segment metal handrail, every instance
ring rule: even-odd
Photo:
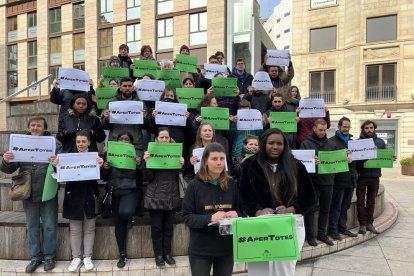
[[[1,100],[0,99],[0,104],[3,104],[1,103],[6,102],[18,95],[22,93],[35,86],[36,86],[44,81],[49,79],[52,75],[53,74],[49,74],[48,76],[42,79],[31,84],[25,88],[6,97]],[[39,89],[38,100],[41,100],[41,86],[39,86]]]

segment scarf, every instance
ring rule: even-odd
[[[345,135],[338,130],[337,129],[336,134],[337,136],[346,143],[350,140],[350,134],[346,135]]]

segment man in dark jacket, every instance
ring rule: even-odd
[[[31,172],[31,193],[29,198],[23,201],[23,206],[27,222],[28,240],[28,244],[31,261],[26,267],[25,273],[33,273],[44,259],[44,270],[49,271],[55,267],[56,246],[57,234],[58,208],[58,197],[56,196],[48,201],[42,202],[42,197],[46,173],[48,167],[48,163],[21,162],[13,162],[14,156],[12,152],[8,151],[3,154],[3,160],[0,166],[0,170],[5,173],[10,174],[20,168],[20,172],[27,171]],[[39,136],[48,136],[52,135],[47,131],[47,125],[46,120],[42,117],[32,117],[28,123],[28,135]],[[43,238],[43,247],[40,235],[40,228],[43,228],[42,234]]]
[[[334,244],[328,237],[326,232],[329,216],[329,211],[333,192],[334,180],[335,174],[319,174],[317,171],[309,174],[316,192],[317,201],[319,201],[319,207],[318,226],[317,239],[331,246]],[[326,137],[327,122],[322,119],[317,119],[314,124],[312,135],[307,138],[301,145],[300,149],[315,150],[315,155],[316,163],[318,164],[317,156],[319,151],[331,151],[336,150],[336,145]],[[314,234],[314,209],[305,216],[305,221],[306,237],[309,245],[313,246],[317,245]]]
[[[361,234],[365,234],[367,230],[375,234],[380,234],[373,225],[374,218],[375,200],[379,187],[379,179],[381,176],[381,168],[364,168],[365,160],[357,162],[358,179],[356,192],[357,198],[357,215],[360,226],[359,233]],[[386,146],[384,141],[376,135],[375,131],[377,127],[376,123],[370,120],[366,120],[361,126],[361,130],[360,139],[365,139],[372,138],[377,149],[385,149]]]
[[[348,230],[346,225],[347,221],[347,211],[350,207],[356,181],[357,174],[355,168],[355,162],[350,162],[352,160],[349,160],[349,171],[335,174],[334,183],[335,181],[333,192],[330,209],[329,220],[329,233],[332,238],[336,240],[341,240],[339,233],[350,237],[356,237],[357,235]],[[333,137],[329,139],[336,145],[336,149],[347,149],[347,145],[352,136],[349,132],[351,127],[351,121],[346,117],[342,117],[338,123],[338,129]]]
[[[245,60],[242,58],[237,58],[236,61],[236,65],[232,70],[232,76],[236,77],[238,80],[237,85],[239,89],[241,94],[247,94],[248,92],[248,86],[252,86],[253,76],[245,70],[246,66],[245,65]]]

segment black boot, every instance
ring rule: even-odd
[[[125,253],[121,253],[119,259],[117,263],[117,267],[120,268],[124,268],[126,264],[127,258],[126,259],[126,255]]]
[[[155,257],[155,260],[156,266],[160,267],[161,266],[165,266],[165,262],[163,256],[161,255],[159,255]]]
[[[172,257],[170,254],[166,254],[164,257],[164,261],[169,265],[175,265],[176,263],[176,262]]]

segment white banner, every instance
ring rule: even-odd
[[[187,118],[184,116],[187,111],[187,105],[185,104],[175,103],[156,101],[155,105],[155,109],[157,112],[155,119],[156,125],[168,125],[185,126]]]
[[[315,158],[314,160],[315,154],[315,150],[292,150],[292,153],[295,158],[301,161],[306,168],[309,174],[310,173],[314,173],[316,172],[315,165]]]
[[[257,71],[252,82],[252,87],[256,89],[257,90],[271,90],[273,89],[273,85],[271,81],[268,73],[264,71]]]
[[[325,116],[325,104],[323,99],[301,99],[299,103],[300,110],[299,117],[302,118],[324,118]]]
[[[350,155],[349,156],[352,160],[353,161],[360,160],[364,160],[377,158],[377,151],[375,145],[375,144],[372,138],[367,138],[369,139],[349,140],[348,143],[348,149],[352,151]]]
[[[238,116],[237,123],[237,130],[252,130],[263,129],[262,116],[261,112],[259,110],[255,109],[239,109],[237,113],[237,118]]]
[[[75,69],[69,68],[59,68],[59,88],[61,89],[65,89],[83,91],[89,91],[90,89],[89,81],[90,77],[88,73],[82,70]]]
[[[142,79],[137,81],[137,92],[140,100],[145,101],[157,101],[159,100],[162,93],[164,92],[165,88],[165,81],[155,80]]]
[[[275,66],[289,66],[289,61],[290,63],[289,56],[289,51],[285,50],[281,50],[269,49],[267,51],[267,55],[268,57],[266,61],[266,65]]]
[[[13,152],[14,158],[11,162],[30,162],[49,163],[48,157],[55,155],[56,146],[56,142],[54,136],[38,136],[15,134],[11,134],[10,136],[9,151]]]
[[[110,123],[119,124],[143,124],[143,102],[139,101],[116,101],[114,102],[109,102]]]
[[[74,153],[58,154],[57,179],[58,182],[63,182],[78,181],[100,179],[100,168],[97,161],[98,153],[96,152],[86,152],[82,153]]]
[[[337,0],[310,0],[310,7],[311,9],[315,8],[319,8],[331,6],[337,5]]]
[[[200,168],[202,157],[205,148],[204,147],[202,148],[193,149],[192,154],[193,156],[197,156],[198,158],[197,162],[194,165],[194,173],[197,174]],[[225,170],[228,171],[227,161],[225,155]]]
[[[213,78],[215,74],[220,73],[224,73],[227,71],[227,67],[226,65],[214,64],[204,64],[205,76],[205,78],[210,79],[212,79]]]

